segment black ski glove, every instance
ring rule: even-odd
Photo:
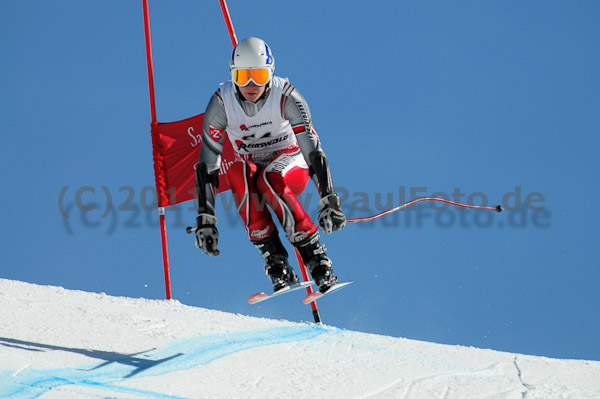
[[[204,213],[197,216],[197,225],[195,242],[197,247],[201,249],[210,256],[216,256],[220,254],[220,252],[217,248],[219,234],[216,227],[217,219],[214,215]]]
[[[328,234],[332,233],[332,231],[342,230],[346,224],[346,218],[341,209],[341,199],[335,194],[330,194],[320,200],[319,207],[320,211],[318,219],[318,227],[323,231]]]

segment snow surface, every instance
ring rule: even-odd
[[[175,301],[124,298],[0,279],[0,398],[239,398],[591,398],[600,398],[600,362],[579,360],[561,360],[457,346],[451,346],[342,330],[332,327],[256,318],[187,306]]]

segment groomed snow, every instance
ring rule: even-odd
[[[402,398],[600,398],[600,362],[576,360],[560,360],[465,347],[443,345],[341,330],[336,328],[257,318],[186,306],[178,302],[117,297],[0,279],[0,398],[84,399],[89,398]]]

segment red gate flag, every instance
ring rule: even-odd
[[[195,173],[194,165],[197,163],[201,147],[204,113],[184,120],[167,123],[152,122],[151,131],[156,184],[157,188],[158,207],[165,207],[196,198]],[[230,187],[225,177],[228,169],[234,161],[234,151],[227,136],[226,136],[219,174],[219,192],[227,191]]]

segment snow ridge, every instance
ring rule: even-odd
[[[255,318],[182,305],[178,302],[115,297],[0,279],[0,398],[34,399],[159,398],[296,398],[317,397],[340,398],[527,398],[600,398],[600,362],[552,359],[471,348],[452,346],[346,331],[331,327]]]

